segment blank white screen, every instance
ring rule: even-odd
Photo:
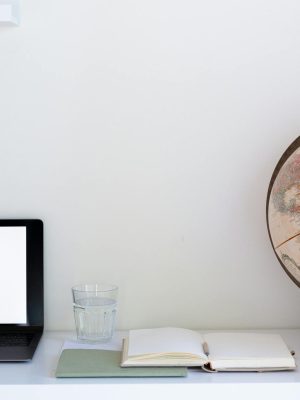
[[[26,293],[26,227],[0,227],[0,275],[1,279],[0,298],[0,323],[26,323],[27,308]]]

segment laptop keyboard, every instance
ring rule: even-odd
[[[5,334],[0,333],[0,347],[15,346],[29,346],[33,337],[33,334],[26,334],[22,333],[16,334],[9,334],[5,333]]]

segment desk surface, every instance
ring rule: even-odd
[[[263,390],[274,390],[273,399],[278,398],[300,398],[300,329],[282,330],[267,331],[281,334],[289,348],[296,351],[296,361],[298,368],[294,371],[256,373],[258,372],[222,373],[207,373],[200,370],[189,370],[187,378],[75,378],[56,379],[54,375],[61,349],[65,340],[75,340],[74,332],[45,332],[32,361],[23,363],[0,363],[0,395],[2,399],[1,393],[6,395],[6,399],[12,398],[16,399],[22,386],[22,400],[26,399],[26,392],[31,399],[35,399],[33,392],[38,396],[46,389],[49,396],[59,398],[67,389],[69,394],[74,391],[72,398],[82,398],[82,393],[85,393],[85,397],[92,396],[95,391],[99,394],[106,395],[107,390],[111,393],[119,394],[124,399],[128,398],[132,399],[139,398],[143,392],[143,399],[166,396],[172,392],[172,399],[183,397],[196,398],[199,394],[211,396],[215,392],[220,392],[223,399],[230,398],[238,398],[242,394],[238,391],[243,389],[243,396],[249,395],[249,398],[256,395],[255,386],[261,395]],[[121,343],[122,337],[126,336],[126,332],[117,332],[114,338],[114,344]],[[49,398],[43,394],[43,400]]]

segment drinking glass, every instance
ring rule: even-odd
[[[77,334],[77,338],[80,340],[90,342],[105,342],[111,340],[114,330],[117,305],[117,301],[118,287],[114,285],[98,283],[100,284],[83,284],[72,287],[74,316]]]

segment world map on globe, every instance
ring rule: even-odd
[[[300,287],[300,146],[300,138],[299,136],[286,151],[276,167],[272,177],[269,189],[267,203],[267,218],[269,233],[274,250],[282,266],[295,283]]]

